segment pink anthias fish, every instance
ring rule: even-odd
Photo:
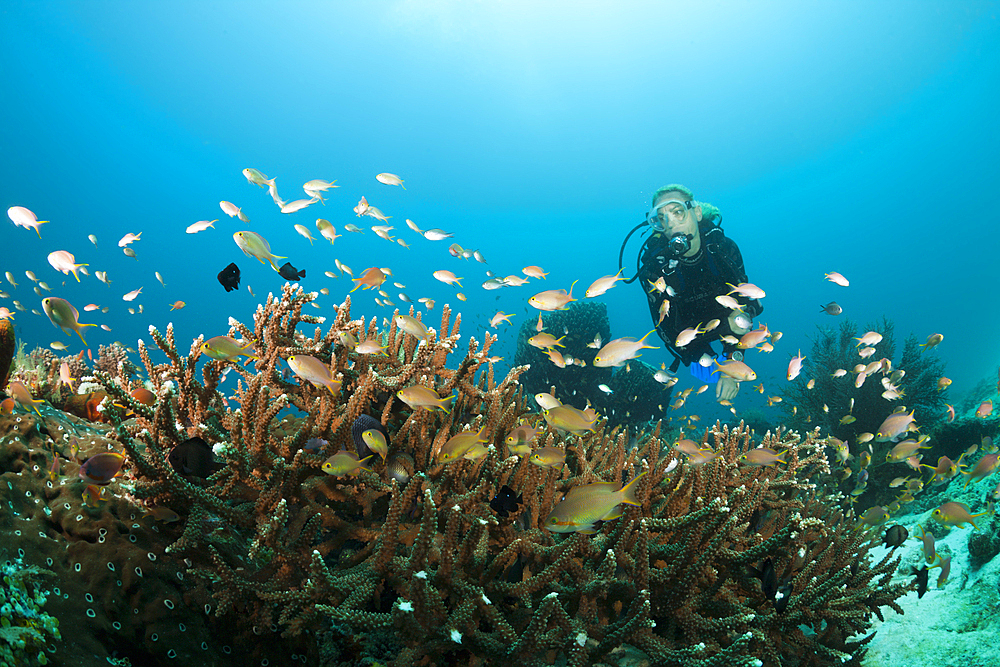
[[[548,290],[540,292],[529,298],[528,303],[536,309],[545,311],[566,310],[568,302],[577,301],[572,296],[572,291],[577,281],[573,281],[569,292],[563,289],[557,290]]]
[[[8,209],[8,215],[12,222],[17,226],[29,229],[34,229],[40,238],[39,225],[46,224],[50,221],[39,221],[34,213],[25,207],[19,206],[13,206]]]
[[[824,275],[826,279],[839,285],[845,287],[849,286],[849,281],[841,274],[837,272],[832,272],[826,273]]]
[[[792,358],[789,363],[787,373],[787,380],[790,381],[794,380],[800,373],[802,368],[802,364],[805,357],[801,353],[800,349],[798,355]]]
[[[638,340],[626,337],[613,340],[604,345],[598,352],[592,364],[597,367],[621,367],[626,361],[637,358],[641,349],[660,349],[656,346],[643,345],[646,338],[656,330],[654,329]]]
[[[766,295],[762,289],[751,283],[741,283],[737,285],[734,285],[727,283],[732,289],[728,294],[738,293],[750,299],[757,299],[764,298]]]

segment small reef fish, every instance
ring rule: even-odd
[[[370,267],[362,272],[361,276],[351,280],[355,283],[355,287],[350,291],[353,292],[361,287],[368,289],[378,289],[385,281],[387,277],[385,273],[378,267]]]
[[[597,367],[620,367],[630,360],[641,356],[638,352],[642,349],[660,349],[656,346],[650,346],[644,345],[644,341],[656,330],[654,329],[638,340],[626,337],[613,340],[604,345],[598,352],[592,364]]]
[[[62,329],[64,333],[69,333],[70,330],[75,331],[80,338],[85,346],[86,342],[82,335],[80,329],[84,327],[93,327],[97,324],[83,324],[78,321],[79,313],[67,300],[56,297],[47,297],[42,300],[43,310],[53,324],[55,326]]]
[[[40,417],[41,414],[37,407],[38,404],[43,404],[46,402],[41,399],[34,399],[30,391],[21,381],[11,380],[8,384],[6,390],[16,403],[20,405],[25,409],[33,409]]]
[[[739,460],[741,464],[751,466],[769,466],[778,463],[788,463],[782,457],[787,455],[788,451],[779,453],[770,448],[760,447],[749,451],[741,456]]]
[[[842,307],[835,302],[831,301],[830,303],[825,306],[821,305],[821,311],[819,312],[824,312],[830,315],[835,316],[842,314],[843,310]]]
[[[914,418],[914,410],[909,413],[897,412],[889,415],[878,428],[876,434],[876,441],[883,442],[892,439],[913,428],[915,423]]]
[[[362,439],[369,449],[379,455],[385,461],[388,454],[388,445],[384,433],[378,429],[368,429],[362,432]]]
[[[585,412],[568,405],[558,405],[558,406],[543,410],[543,415],[547,423],[558,430],[574,433],[593,432],[597,417],[588,417]]]
[[[635,483],[646,474],[645,470],[624,485],[604,482],[600,482],[573,487],[553,509],[543,522],[543,526],[549,531],[563,533],[580,532],[586,534],[592,534],[597,532],[595,528],[598,522],[610,520],[621,516],[620,504],[642,505],[635,494]]]
[[[585,292],[586,298],[593,298],[604,294],[616,285],[617,280],[626,280],[620,276],[624,269],[620,269],[618,273],[614,275],[605,276],[597,279],[589,286]]]
[[[532,426],[525,424],[521,424],[512,430],[505,439],[505,443],[510,451],[512,453],[522,457],[530,455],[532,445],[542,429],[538,426]]]
[[[826,279],[834,283],[845,287],[849,286],[849,281],[841,274],[837,272],[824,273],[824,276]]]
[[[72,272],[77,281],[80,281],[77,270],[89,264],[76,264],[74,255],[64,250],[51,252],[47,258],[52,267],[66,275]]]
[[[243,222],[249,223],[250,221],[248,217],[243,213],[241,208],[236,206],[230,202],[226,201],[220,201],[220,208],[230,217],[236,217]]]
[[[462,288],[460,281],[462,278],[456,277],[453,272],[446,270],[437,270],[432,274],[435,279],[450,285],[457,284]]]
[[[947,502],[942,505],[932,513],[932,517],[944,525],[957,526],[963,529],[965,523],[971,524],[975,530],[979,530],[974,521],[975,518],[989,514],[991,512],[987,511],[971,515],[968,506],[963,503],[951,501]]]
[[[209,228],[214,228],[214,223],[218,221],[218,219],[208,221],[199,221],[194,223],[190,225],[186,228],[186,233],[191,234],[197,233],[205,230]]]
[[[935,333],[928,336],[925,343],[918,345],[925,348],[925,350],[935,347],[943,341],[944,335],[937,333]]]
[[[420,340],[425,341],[431,336],[429,329],[419,320],[411,316],[400,314],[395,317],[394,321],[398,328]]]
[[[214,461],[212,447],[203,439],[199,437],[194,437],[186,440],[173,447],[168,454],[167,459],[174,470],[183,475],[189,475],[201,478],[207,478],[224,467],[224,464]]]
[[[801,350],[799,350],[798,355],[792,358],[789,363],[786,377],[788,381],[794,380],[800,373],[802,368],[802,364],[805,357],[801,354]]]
[[[397,397],[413,409],[423,408],[428,410],[439,409],[446,413],[450,413],[449,404],[456,396],[452,395],[442,398],[433,390],[421,385],[414,385],[395,392]]]
[[[359,460],[358,455],[354,452],[341,450],[325,461],[322,465],[322,470],[327,474],[334,476],[344,476],[346,475],[354,477],[358,476],[362,470],[371,472],[370,468],[365,467],[365,463],[374,455],[369,456]]]
[[[103,452],[89,458],[81,465],[78,473],[79,477],[91,484],[102,485],[107,485],[120,473],[126,457],[121,454],[113,452]]]
[[[14,206],[7,209],[8,216],[15,225],[27,229],[34,229],[40,238],[39,226],[51,222],[49,221],[39,221],[35,213],[25,207],[19,206]]]
[[[233,234],[233,238],[239,248],[248,256],[255,257],[263,264],[266,260],[272,267],[275,271],[279,271],[279,267],[275,264],[273,260],[278,259],[287,259],[287,257],[272,255],[269,244],[262,236],[251,231],[238,231]]]
[[[505,484],[501,488],[490,502],[490,508],[502,518],[508,518],[509,514],[517,511],[519,505],[523,503],[523,493],[515,495],[514,490]]]
[[[218,274],[218,280],[225,289],[228,292],[239,289],[240,276],[241,276],[238,266],[234,263],[231,263]]]
[[[442,240],[453,237],[453,234],[440,229],[435,228],[424,231],[423,235],[427,240],[436,241]]]
[[[287,358],[287,363],[295,375],[317,387],[327,387],[333,395],[340,389],[341,382],[333,378],[330,368],[318,358],[307,355],[292,355]]]
[[[100,507],[100,502],[106,500],[104,495],[105,487],[92,484],[86,487],[82,495],[83,504],[90,509],[96,509]]]
[[[557,447],[551,447],[547,446],[536,449],[530,454],[529,459],[530,462],[541,467],[545,467],[559,470],[565,465],[565,450]]]
[[[403,180],[397,175],[389,173],[378,173],[375,178],[378,182],[388,185],[397,185],[401,187],[405,190],[406,189],[403,185]]]
[[[261,187],[275,187],[275,179],[269,179],[257,169],[251,168],[246,168],[242,170],[242,172],[249,182],[257,185]]]
[[[306,269],[298,270],[289,262],[284,263],[278,270],[279,275],[286,280],[291,281],[296,281],[306,277]]]
[[[457,434],[448,439],[438,452],[435,461],[438,464],[448,463],[464,457],[474,448],[476,444],[486,443],[487,439],[485,435],[486,431],[485,426],[477,432],[467,431]]]
[[[254,345],[253,341],[248,342],[242,346],[230,336],[215,336],[204,342],[200,348],[202,353],[213,359],[220,361],[228,361],[233,360],[242,355],[252,359],[260,359],[255,355],[245,351]]]
[[[142,232],[138,233],[139,234],[128,233],[121,238],[118,243],[118,247],[124,248],[134,242],[141,240],[141,236]]]
[[[574,281],[571,285],[569,292],[563,289],[555,290],[547,290],[538,293],[528,299],[528,304],[539,310],[545,311],[566,310],[568,302],[577,301],[572,296],[572,290],[577,281]]]

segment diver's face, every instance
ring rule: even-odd
[[[688,257],[695,255],[700,249],[700,233],[698,224],[702,219],[702,210],[700,206],[696,206],[692,209],[688,209],[682,204],[670,200],[684,200],[683,193],[673,191],[665,193],[658,198],[654,209],[660,206],[658,219],[660,225],[664,231],[664,235],[669,238],[677,234],[691,235],[691,249],[683,256]],[[672,202],[666,204],[661,206],[665,202]]]

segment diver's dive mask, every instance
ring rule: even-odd
[[[667,233],[671,222],[678,223],[683,219],[687,212],[697,206],[696,202],[672,199],[661,202],[647,214],[647,223],[654,232]]]

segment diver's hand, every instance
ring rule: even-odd
[[[741,327],[736,320],[737,316],[742,315],[749,321],[749,318],[745,315],[736,310],[733,310],[728,317],[728,325],[733,334],[737,336],[741,336],[750,331],[750,328]]]
[[[717,381],[716,394],[717,400],[731,400],[736,396],[739,390],[739,382],[727,376],[724,376]]]

